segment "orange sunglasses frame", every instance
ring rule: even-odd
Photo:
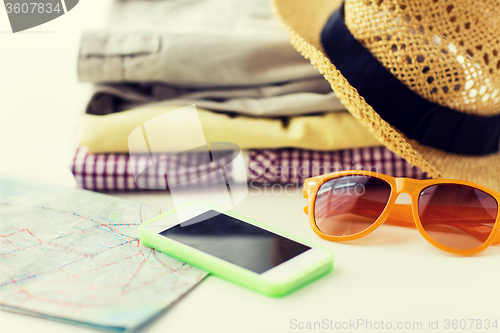
[[[442,250],[452,253],[462,255],[473,255],[481,252],[491,245],[500,244],[500,193],[483,186],[471,182],[451,179],[439,179],[419,180],[408,178],[397,178],[382,174],[370,171],[361,171],[351,170],[327,174],[306,179],[303,188],[303,192],[304,198],[308,199],[308,206],[304,207],[304,212],[309,215],[309,221],[314,232],[324,239],[332,241],[344,241],[358,239],[367,235],[372,232],[385,222],[390,224],[408,227],[416,227],[420,233],[429,243]],[[457,184],[466,185],[480,190],[490,195],[496,200],[498,208],[496,220],[492,231],[490,235],[484,243],[478,247],[466,250],[453,248],[440,244],[430,237],[425,231],[421,223],[418,213],[418,201],[420,192],[427,187],[436,184]],[[363,231],[353,235],[345,236],[334,236],[328,235],[319,230],[316,224],[314,215],[316,198],[319,188],[326,182],[333,179],[351,175],[369,176],[381,179],[387,182],[391,187],[391,193],[387,204],[380,216],[371,226]],[[409,212],[409,205],[400,204],[396,204],[396,200],[401,193],[407,193],[411,198],[411,212]]]

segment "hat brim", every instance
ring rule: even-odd
[[[382,119],[379,115],[349,83],[325,55],[320,40],[321,31],[327,20],[342,3],[342,1],[322,0],[307,1],[301,0],[272,0],[275,16],[288,34],[292,45],[298,51],[316,67],[329,83],[347,110],[365,126],[370,132],[390,150],[412,164],[420,168],[432,178],[447,178],[468,180],[500,191],[500,153],[484,156],[467,156],[448,153],[430,147],[424,146],[413,140],[409,140],[400,132]]]

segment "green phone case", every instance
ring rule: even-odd
[[[315,264],[301,270],[281,281],[270,281],[262,278],[261,274],[256,273],[186,245],[162,236],[152,231],[147,229],[147,226],[159,219],[176,212],[176,208],[155,217],[141,224],[139,228],[140,240],[144,245],[151,247],[209,272],[214,275],[248,288],[270,296],[276,297],[285,295],[307,284],[331,271],[333,267],[333,255],[330,250],[319,246],[298,237],[230,211],[224,211],[210,204],[204,203],[192,203],[179,209],[183,209],[195,204],[202,204],[212,209],[261,228],[277,234],[308,246],[312,248],[322,249],[328,253],[323,260],[319,261]]]

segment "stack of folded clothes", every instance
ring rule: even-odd
[[[239,145],[246,161],[247,181],[253,184],[301,184],[305,178],[329,172],[353,169],[366,169],[401,177],[425,178],[425,174],[384,148],[363,126],[346,111],[327,83],[309,63],[294,50],[273,16],[267,0],[242,1],[230,0],[182,1],[114,0],[108,30],[85,33],[82,38],[78,63],[79,81],[93,83],[95,88],[80,124],[79,146],[71,169],[81,187],[101,191],[142,189],[135,181],[131,166],[140,164],[148,155],[128,155],[128,136],[136,128],[145,122],[164,113],[192,104],[196,105],[206,142],[230,142]],[[169,158],[166,170],[149,171],[148,178],[180,179],[187,170],[195,174],[225,161],[201,161],[197,152],[175,154],[177,158]],[[167,155],[171,146],[165,141],[160,147]]]

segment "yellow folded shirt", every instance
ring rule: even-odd
[[[197,108],[204,133],[207,142],[229,142],[237,144],[241,149],[276,148],[291,147],[318,150],[333,150],[366,147],[381,146],[381,143],[347,112],[336,112],[319,115],[284,118],[256,118],[244,116],[232,116]],[[89,153],[128,153],[128,136],[137,127],[149,120],[164,113],[184,106],[170,106],[152,105],[117,113],[101,116],[85,114],[82,118],[80,124],[80,131],[79,146],[87,148]],[[165,141],[160,149],[166,152],[172,151],[172,145]]]

